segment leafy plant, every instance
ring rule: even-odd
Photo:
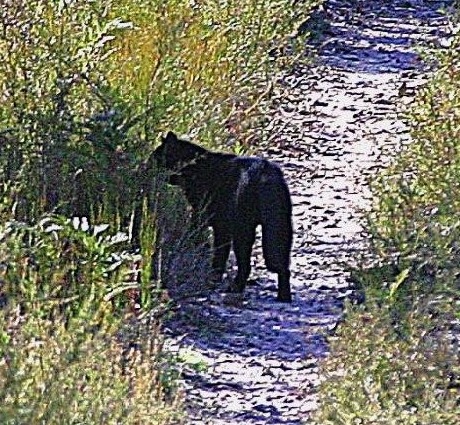
[[[20,316],[17,310],[0,311],[0,328],[3,335],[7,335],[9,340],[3,338],[0,344],[0,350],[3,360],[0,364],[0,422],[5,425],[46,423],[51,424],[103,423],[108,424],[148,424],[161,425],[183,423],[183,415],[180,406],[180,394],[174,384],[177,380],[177,373],[172,375],[172,365],[162,351],[158,325],[135,324],[134,329],[143,329],[137,336],[133,336],[133,323],[129,323],[130,333],[129,343],[115,334],[115,324],[94,329],[81,317],[75,320],[70,328],[65,326],[66,317],[54,321],[34,316]]]
[[[282,54],[270,55],[275,50],[282,51],[286,46],[296,44],[296,38],[290,36],[318,2],[312,1],[303,2],[302,7],[292,7],[288,1],[258,0],[207,2],[176,0],[166,2],[130,0],[123,0],[114,6],[112,16],[121,16],[133,23],[135,29],[126,36],[118,40],[116,58],[120,65],[110,75],[110,80],[124,82],[119,91],[124,96],[128,93],[138,93],[141,104],[155,107],[161,128],[173,128],[180,132],[193,132],[201,142],[213,146],[226,142],[248,144],[261,122],[261,100],[271,92],[271,80],[281,65],[285,66],[287,56]]]
[[[347,309],[347,318],[331,341],[331,356],[321,365],[325,375],[319,393],[321,407],[314,418],[315,423],[323,425],[390,424],[426,425],[437,424],[453,425],[457,423],[460,412],[458,386],[460,374],[458,353],[450,338],[446,319],[452,319],[452,308],[443,304],[445,315],[437,317],[434,300],[426,300],[406,318],[405,326],[395,323],[391,308],[385,305],[377,306],[373,300],[365,307]]]
[[[112,236],[106,234],[107,224],[89,228],[87,220],[76,217],[70,220],[57,216],[45,216],[35,227],[17,222],[6,222],[1,231],[0,256],[4,265],[2,292],[3,297],[10,302],[19,302],[24,313],[52,318],[56,314],[66,313],[66,317],[80,317],[89,320],[107,310],[113,312],[112,302],[120,304],[114,294],[122,295],[122,287],[128,288],[138,285],[133,274],[135,265],[140,261],[140,256],[130,253],[122,248],[128,236],[120,233]]]

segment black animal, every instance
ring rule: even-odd
[[[224,273],[232,242],[237,261],[238,271],[232,290],[236,292],[243,292],[250,273],[250,257],[255,238],[256,227],[260,224],[262,228],[262,240],[263,254],[268,270],[278,273],[278,301],[291,302],[289,262],[293,235],[291,218],[292,208],[288,187],[278,166],[262,158],[238,156],[232,154],[212,152],[190,142],[178,139],[174,133],[169,132],[153,155],[159,166],[171,172],[169,183],[182,187],[188,201],[195,211],[202,210],[209,224],[213,228],[214,242],[213,268],[221,278]]]

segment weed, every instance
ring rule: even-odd
[[[435,300],[424,300],[419,307],[408,315],[404,325],[395,322],[391,308],[385,305],[378,306],[373,302],[368,302],[367,307],[355,307],[347,309],[347,318],[331,342],[331,356],[321,365],[325,375],[320,390],[321,407],[315,418],[315,423],[327,425],[384,424],[456,424],[460,413],[458,402],[459,357],[455,346],[450,344],[451,338],[446,322],[446,316],[438,317],[431,311]],[[451,311],[448,318],[452,319],[452,309],[444,304],[445,311]]]

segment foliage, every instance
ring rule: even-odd
[[[162,350],[158,326],[135,325],[144,330],[124,344],[114,332],[114,326],[100,326],[97,331],[81,318],[75,319],[71,326],[65,326],[66,317],[52,321],[34,316],[21,316],[16,308],[0,312],[1,333],[0,350],[2,357],[0,364],[0,422],[5,425],[24,424],[97,424],[147,424],[162,425],[183,423],[177,389],[173,385],[177,378],[171,375],[171,365]]]
[[[113,16],[122,16],[134,24],[134,30],[118,40],[116,58],[120,65],[109,77],[121,82],[120,94],[136,92],[142,104],[154,107],[162,128],[173,128],[179,132],[191,132],[198,136],[200,141],[211,146],[220,144],[230,138],[233,143],[247,145],[246,141],[252,138],[261,118],[259,104],[270,92],[272,78],[281,65],[285,67],[287,56],[281,53],[288,47],[293,48],[300,41],[291,35],[318,2],[309,0],[299,2],[295,6],[288,0],[227,0],[215,2],[176,0],[165,2],[156,1],[123,0],[114,5]]]
[[[111,51],[110,44],[116,33],[126,27],[119,19],[109,20],[107,6],[97,2],[48,2],[36,0],[13,2],[2,8],[0,24],[0,80],[3,96],[0,114],[1,122],[0,188],[7,204],[17,218],[26,220],[35,219],[45,211],[53,211],[81,216],[113,217],[116,213],[122,222],[126,220],[134,203],[139,204],[139,194],[143,176],[139,169],[147,146],[135,128],[140,118],[134,115],[132,107],[114,96],[105,75],[114,63],[108,60]]]
[[[3,266],[1,295],[10,303],[15,302],[21,305],[22,313],[53,319],[55,315],[64,313],[68,320],[77,317],[88,320],[98,317],[103,319],[106,313],[111,314],[114,310],[113,303],[122,306],[123,301],[119,298],[126,290],[137,286],[135,273],[137,264],[141,261],[141,256],[121,250],[127,238],[125,234],[105,235],[108,225],[89,228],[87,221],[75,218],[71,221],[58,216],[46,216],[35,227],[17,222],[6,222],[0,234],[0,256]]]
[[[405,276],[399,284],[393,283],[393,293],[400,292],[403,299],[410,291],[423,292],[440,291],[447,296],[458,297],[460,288],[458,284],[460,253],[458,242],[460,235],[460,157],[459,153],[460,107],[457,100],[460,93],[459,55],[456,46],[460,41],[457,37],[453,49],[439,56],[440,66],[433,78],[418,94],[415,102],[408,115],[412,123],[413,143],[404,150],[396,162],[383,173],[374,185],[374,192],[378,195],[370,221],[375,251],[382,260],[396,265],[399,273]]]
[[[181,423],[180,393],[176,387],[177,365],[171,363],[161,343],[161,329],[156,320],[168,309],[168,297],[163,288],[190,286],[192,292],[209,277],[207,231],[193,223],[181,196],[165,185],[165,179],[148,158],[162,130],[191,131],[205,144],[216,145],[239,138],[235,145],[242,149],[260,124],[261,100],[270,92],[270,78],[283,60],[282,49],[297,42],[287,35],[309,11],[314,2],[292,8],[289,0],[256,0],[207,2],[178,0],[165,2],[156,0],[86,1],[5,0],[0,11],[0,346],[0,422],[6,424],[35,423],[149,423],[156,424]]]
[[[2,305],[0,312],[0,400],[0,422],[7,424],[36,423],[141,423],[166,424],[178,418],[181,412],[173,368],[161,346],[160,328],[152,318],[161,313],[161,304],[147,295],[155,294],[151,287],[144,287],[136,276],[142,257],[122,249],[128,235],[119,233],[114,236],[107,234],[108,225],[91,228],[86,221],[75,218],[70,220],[57,216],[46,216],[35,227],[16,222],[7,222],[1,232],[0,254],[2,268],[0,298]],[[150,320],[141,322],[130,320],[130,312],[137,312],[140,306]],[[131,290],[138,294],[133,300],[130,296]]]
[[[323,425],[388,425],[405,424],[430,425],[434,424],[453,425],[457,423],[460,412],[458,382],[460,378],[459,358],[447,326],[446,318],[452,319],[452,309],[444,305],[445,313],[441,318],[437,316],[432,300],[419,301],[419,306],[409,313],[404,327],[395,322],[389,305],[379,305],[373,300],[365,307],[356,307],[348,309],[349,314],[330,344],[332,355],[321,365],[325,375],[320,390],[321,407],[314,422]]]

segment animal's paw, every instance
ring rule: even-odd
[[[289,303],[292,302],[292,296],[289,292],[289,294],[278,294],[277,299],[278,303],[279,302]]]
[[[242,289],[237,287],[234,283],[230,283],[232,284],[229,284],[225,287],[224,292],[234,294],[242,294],[243,292],[243,290]]]

